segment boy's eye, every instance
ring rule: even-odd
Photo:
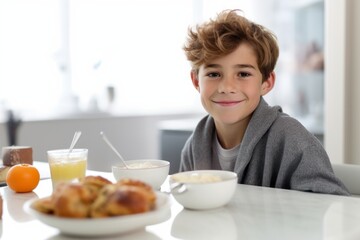
[[[215,78],[220,76],[220,74],[216,72],[211,72],[207,74],[208,77]]]
[[[251,76],[251,74],[247,72],[240,72],[239,75],[241,77],[247,77]]]

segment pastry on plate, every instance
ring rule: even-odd
[[[63,183],[59,184],[54,190],[51,196],[34,201],[31,207],[40,212],[61,217],[76,218],[98,218],[134,214],[147,212],[155,208],[156,195],[151,186],[143,182],[135,180],[127,179],[114,183],[100,176],[88,176],[79,180],[79,182]]]

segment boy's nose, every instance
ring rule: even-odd
[[[236,91],[236,80],[234,78],[230,77],[224,77],[221,81],[219,85],[219,89],[218,89],[220,93],[231,93]]]

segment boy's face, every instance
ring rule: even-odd
[[[224,56],[202,65],[197,74],[193,71],[191,74],[193,84],[200,94],[203,107],[215,120],[216,124],[228,124],[245,123],[249,121],[251,115],[258,105],[261,97],[270,91],[274,85],[275,77],[274,73],[270,74],[270,77],[262,82],[262,75],[258,67],[256,56],[251,46],[246,43],[241,43],[237,49],[228,55]]]

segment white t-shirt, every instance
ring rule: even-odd
[[[219,142],[217,137],[216,136],[214,146],[215,144],[215,150],[219,160],[219,164],[220,164],[222,170],[233,171],[234,171],[235,162],[239,152],[240,146],[241,144],[238,145],[233,148],[229,149],[224,149]]]

